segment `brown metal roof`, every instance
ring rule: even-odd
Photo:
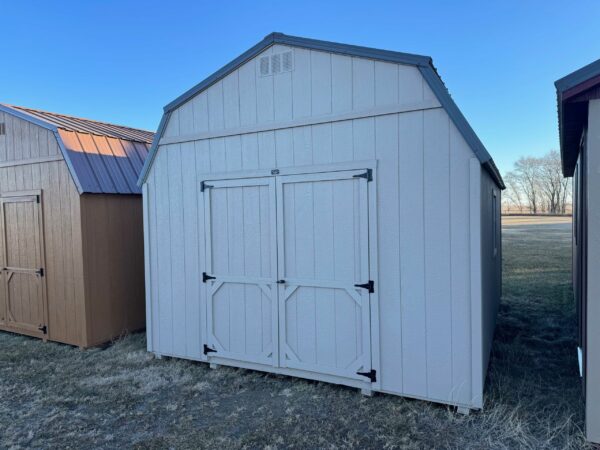
[[[102,122],[11,105],[0,104],[0,109],[50,129],[54,131],[74,181],[80,193],[135,194],[141,194],[137,181],[155,134],[148,131]]]

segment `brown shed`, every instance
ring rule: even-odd
[[[142,200],[136,182],[152,140],[154,133],[127,127],[25,108],[0,104],[0,329],[84,347],[98,345],[124,333],[145,328]]]

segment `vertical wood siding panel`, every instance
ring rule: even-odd
[[[451,396],[452,351],[452,318],[451,299],[448,294],[451,290],[450,273],[450,261],[449,190],[450,186],[449,171],[449,118],[443,110],[431,110],[424,113],[425,120],[424,131],[425,185],[424,193],[425,209],[425,252],[426,274],[427,328],[428,396],[448,402]]]
[[[193,117],[193,128],[195,133],[206,132],[209,130],[208,103],[208,95],[206,91],[195,96],[191,101],[192,105]]]
[[[332,124],[328,123],[328,124],[317,125],[312,127],[312,146],[313,162],[316,164],[324,164],[333,162],[333,147],[332,128]]]
[[[451,292],[452,304],[452,384],[453,400],[463,404],[470,404],[472,399],[471,390],[471,328],[470,267],[469,244],[470,223],[469,218],[470,160],[472,156],[472,152],[456,128],[451,124],[450,129],[450,162],[451,196],[450,200],[451,222],[451,262],[452,288]]]
[[[171,114],[165,128],[164,135],[165,137],[178,136],[180,135],[179,128],[179,109],[175,109]]]
[[[182,135],[188,135],[194,132],[194,116],[193,105],[190,100],[182,105],[179,109],[179,133]]]
[[[312,115],[315,116],[326,114],[332,113],[332,84],[331,61],[331,53],[316,51],[311,51],[311,93]]]
[[[353,121],[343,121],[343,122],[332,123],[332,162],[338,162],[351,161],[354,157]]]
[[[241,146],[242,166],[244,170],[253,170],[259,168],[259,158],[258,141],[258,137],[256,133],[241,135]]]
[[[379,227],[378,233],[379,245],[378,252],[379,262],[378,267],[385,269],[385,275],[379,278],[379,294],[381,375],[382,388],[389,391],[401,393],[403,389],[402,382],[402,351],[400,285],[400,248],[399,237],[400,233],[398,220],[399,214],[398,155],[398,115],[389,115],[376,118],[376,155],[379,165],[377,173],[378,195],[377,205],[381,213],[377,222]]]
[[[354,160],[360,161],[361,160],[369,160],[375,158],[375,122],[374,118],[370,117],[368,118],[353,120],[353,138]]]
[[[193,142],[196,155],[196,168],[197,174],[207,174],[211,172],[210,148],[210,144],[209,140],[203,140]],[[197,184],[203,180],[197,179]],[[196,189],[200,188],[196,184]]]
[[[285,72],[279,74],[273,75],[274,91],[274,117],[275,121],[282,121],[291,120],[293,117],[293,104],[292,97],[293,99],[292,86],[292,72]]]
[[[184,267],[185,299],[186,303],[185,312],[186,347],[186,356],[198,359],[201,355],[200,312],[200,280],[199,257],[198,212],[197,208],[198,202],[197,194],[198,190],[196,176],[196,151],[193,143],[186,143],[181,145],[181,159],[183,190],[183,217]]]
[[[399,100],[399,72],[398,65],[384,62],[376,61],[375,64],[375,102],[376,106],[380,106],[398,104]]]
[[[257,123],[273,122],[274,118],[274,83],[273,76],[260,76],[260,64],[255,65],[257,109]],[[269,55],[273,52],[271,48],[264,52],[258,57]]]
[[[223,79],[224,118],[224,125],[226,129],[236,128],[240,126],[239,82],[238,71],[234,71]]]
[[[209,141],[210,149],[210,154],[211,172],[225,172],[227,169],[227,162],[225,148],[225,138],[216,138]]]
[[[288,167],[294,165],[294,150],[292,129],[275,130],[276,167]]]
[[[291,160],[288,158],[283,158],[291,162],[287,165],[307,165],[312,164],[313,160],[312,137],[312,130],[310,126],[302,127],[293,128],[293,146]]]
[[[353,91],[353,85],[352,58],[339,55],[331,55],[332,89],[332,112],[337,113],[351,111],[353,107],[352,101]]]
[[[293,93],[293,118],[307,117],[311,115],[312,108],[311,103],[312,94],[311,93],[311,78],[310,51],[297,48],[294,51],[294,69],[292,73]]]
[[[275,133],[271,131],[265,132],[258,133],[259,153],[259,166],[261,169],[270,168],[276,167],[275,138]]]
[[[159,353],[172,354],[174,348],[173,341],[172,292],[171,279],[173,259],[171,253],[170,207],[169,176],[168,154],[172,146],[163,146],[157,155],[157,161],[155,169],[156,187],[156,200],[157,228],[156,232],[160,239],[158,239],[158,266],[159,282],[158,286],[159,310]]]
[[[423,79],[423,78],[418,69],[412,66],[399,65],[399,100],[400,104],[413,104],[423,100],[423,85],[426,84]]]
[[[169,206],[170,256],[170,271],[171,287],[173,352],[177,355],[186,355],[186,323],[185,258],[185,239],[183,217],[184,212],[183,195],[181,145],[177,144],[170,147],[167,153],[168,158]]]
[[[238,76],[239,76],[240,113],[240,122],[242,126],[255,124],[257,121],[257,100],[256,77],[256,64],[255,60],[252,60],[240,67]]]
[[[410,396],[427,397],[427,335],[425,287],[424,224],[424,191],[423,112],[399,114],[399,182],[400,200],[399,211],[400,233],[400,255],[408,255],[400,258],[401,270],[400,279],[402,308],[401,312],[402,346],[403,392]]]
[[[219,81],[207,89],[208,101],[208,106],[209,130],[211,131],[223,129],[225,125],[224,120],[224,110],[223,87],[223,82]]]
[[[225,149],[226,163],[227,171],[238,171],[242,170],[242,159],[241,138],[239,135],[225,138]]]
[[[354,110],[363,110],[371,108],[375,105],[375,80],[374,61],[360,58],[352,58],[353,74],[353,106]]]

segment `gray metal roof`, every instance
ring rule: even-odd
[[[139,179],[137,184],[141,186],[145,180],[156,154],[158,143],[162,136],[171,112],[196,95],[221,79],[272,45],[279,44],[352,56],[416,66],[419,70],[456,126],[483,166],[501,189],[505,188],[502,178],[492,158],[454,102],[432,63],[432,59],[426,56],[383,50],[292,36],[274,32],[268,35],[261,41],[238,57],[174,100],[164,107],[164,113]]]
[[[128,127],[11,105],[0,104],[0,110],[48,129],[54,133],[73,179],[80,193],[127,194],[141,194],[140,188],[136,184],[150,147],[154,133]]]
[[[584,93],[600,86],[600,59],[556,81],[557,103],[559,127],[559,134],[563,176],[572,176],[577,162],[582,134],[587,123],[588,113],[588,102],[579,96]],[[579,101],[571,101],[577,96]]]

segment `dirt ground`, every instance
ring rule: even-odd
[[[485,394],[485,410],[465,417],[439,405],[387,395],[364,398],[355,389],[231,368],[209,369],[207,365],[174,359],[155,360],[145,350],[145,334],[135,334],[107,348],[86,351],[0,332],[0,448],[349,448],[570,448],[583,447],[583,413],[575,350],[575,314],[570,283],[570,227],[569,223],[547,223],[506,225],[503,235],[504,267],[504,292]]]

